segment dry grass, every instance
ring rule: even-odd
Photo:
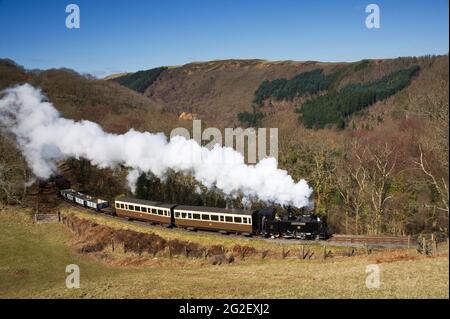
[[[448,254],[434,258],[416,258],[412,260],[397,259],[383,260],[391,255],[388,251],[378,254],[381,271],[381,288],[368,290],[365,286],[365,269],[368,264],[377,262],[376,256],[362,256],[329,260],[269,259],[262,260],[251,259],[221,266],[212,266],[200,259],[166,258],[146,258],[131,254],[120,258],[104,255],[104,261],[91,254],[78,254],[70,246],[75,237],[63,224],[33,224],[26,211],[8,207],[0,210],[0,298],[45,298],[110,298],[114,297],[137,298],[273,298],[448,298],[449,278]],[[81,272],[81,289],[67,289],[65,285],[65,266],[71,263],[79,264]],[[223,241],[236,240],[224,237]]]

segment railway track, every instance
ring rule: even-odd
[[[416,244],[412,240],[406,236],[401,237],[389,236],[368,236],[346,235],[333,235],[329,240],[311,240],[289,239],[280,237],[276,238],[266,238],[258,236],[248,237],[236,234],[225,234],[217,232],[200,230],[195,230],[195,233],[201,235],[211,235],[220,237],[225,236],[238,239],[243,241],[262,240],[273,243],[288,244],[315,245],[332,246],[355,247],[355,248],[362,247],[399,248],[405,248]],[[153,224],[144,221],[132,220],[128,220],[124,218],[95,211],[91,209],[77,205],[72,202],[63,199],[62,202],[92,215],[100,215],[112,220],[119,220],[125,224],[134,225],[139,225],[153,229],[169,228],[163,225]],[[188,233],[193,231],[187,229],[173,227],[171,231],[179,233]]]
[[[374,245],[391,245],[406,246],[410,246],[414,243],[410,236],[369,236],[347,235],[334,235],[330,240],[337,243],[347,243],[367,245],[373,244]]]

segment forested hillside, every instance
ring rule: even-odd
[[[417,234],[421,232],[439,232],[448,235],[448,55],[362,61],[353,63],[336,63],[248,60],[233,60],[193,63],[182,66],[155,69],[106,81],[89,78],[68,70],[27,71],[7,60],[0,61],[0,89],[19,83],[27,82],[40,87],[66,118],[93,120],[100,123],[107,131],[120,133],[130,128],[169,133],[171,129],[180,126],[191,127],[192,122],[177,119],[181,112],[197,113],[203,127],[214,126],[220,128],[240,126],[277,127],[279,134],[279,165],[296,179],[305,178],[314,190],[315,211],[328,219],[332,231],[357,234]],[[223,195],[205,188],[190,177],[170,172],[165,180],[150,176],[140,176],[137,193],[138,197],[191,204],[224,206],[227,199]],[[71,180],[73,186],[110,199],[126,191],[125,171],[119,168],[115,171],[97,169],[84,160],[74,159],[61,164],[61,172]],[[23,182],[33,180],[20,154],[6,135],[2,134],[0,142],[0,195],[3,202],[24,202],[28,191]],[[242,206],[239,197],[233,200],[235,206]]]
[[[334,124],[341,129],[345,127],[346,121],[350,115],[378,102],[386,99],[396,93],[410,84],[412,78],[419,70],[419,66],[414,66],[407,69],[404,69],[391,73],[376,81],[362,84],[358,83],[349,84],[339,90],[333,90],[326,94],[307,101],[296,110],[300,115],[299,120],[308,128],[323,128],[327,125]]]
[[[118,77],[111,79],[114,81],[133,90],[137,92],[142,93],[156,80],[163,71],[167,69],[166,67],[161,67],[157,68],[144,71],[139,71],[135,73],[128,74]]]

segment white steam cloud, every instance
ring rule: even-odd
[[[29,166],[37,177],[45,179],[57,172],[57,161],[71,157],[88,159],[93,165],[103,168],[122,165],[131,169],[127,180],[132,188],[141,172],[150,172],[161,178],[170,170],[192,174],[196,180],[209,188],[214,186],[230,196],[241,192],[246,198],[257,198],[263,201],[299,207],[309,206],[312,190],[304,179],[296,183],[285,170],[278,169],[275,158],[265,158],[255,165],[246,165],[242,154],[231,148],[217,145],[211,150],[201,146],[193,140],[188,140],[180,136],[173,137],[169,142],[163,133],[138,132],[132,129],[124,134],[112,134],[104,132],[98,124],[88,121],[78,122],[60,117],[59,113],[51,103],[47,102],[41,91],[27,84],[5,90],[4,95],[0,102],[0,128],[13,134],[19,147],[23,153]]]

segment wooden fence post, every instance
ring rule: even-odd
[[[426,254],[426,239],[424,235],[422,238],[422,252],[425,256]]]
[[[437,252],[437,245],[436,238],[434,234],[434,232],[431,236],[432,252],[432,253],[434,256]]]
[[[411,237],[412,236],[408,235],[407,242],[407,248],[410,249]]]

